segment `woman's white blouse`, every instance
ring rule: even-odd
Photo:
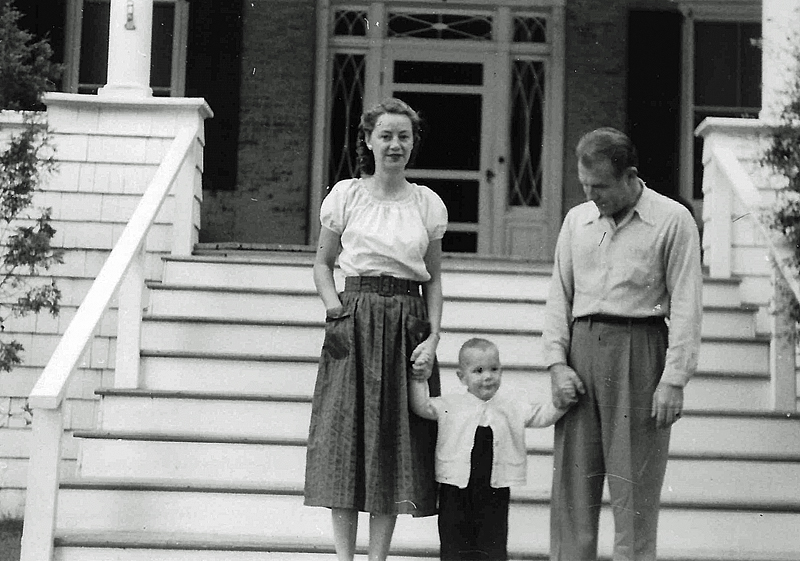
[[[323,201],[320,212],[321,225],[341,235],[342,250],[339,256],[339,265],[345,276],[371,276],[388,275],[425,282],[431,279],[423,260],[430,240],[441,239],[445,232],[448,220],[446,207],[438,195],[426,186],[412,184],[412,190],[406,198],[394,201],[379,200],[374,197],[360,178],[337,182]]]

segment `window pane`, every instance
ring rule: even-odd
[[[442,241],[442,248],[444,252],[475,253],[477,252],[477,233],[473,232],[446,232]]]
[[[330,137],[329,141],[330,151],[328,159],[328,181],[331,186],[340,180],[357,176],[356,153],[358,127],[363,109],[365,56],[357,54],[335,54],[332,75]]]
[[[395,61],[394,66],[394,83],[432,84],[463,85],[483,85],[483,63],[457,63],[422,61]]]
[[[762,50],[754,43],[761,38],[761,24],[755,23],[741,24],[741,107],[761,108],[762,57]]]
[[[81,56],[79,74],[79,93],[96,93],[99,86],[106,85],[107,77],[107,71],[109,40],[110,2],[84,2],[83,11],[81,39]]]
[[[510,166],[509,205],[514,206],[540,206],[542,197],[542,149],[544,129],[543,115],[544,103],[544,63],[540,61],[514,61],[512,72],[512,113],[510,135],[511,159]]]
[[[480,165],[481,117],[481,94],[450,94],[395,91],[393,95],[405,101],[420,114],[423,120],[423,141],[413,167],[423,169],[478,170]]]
[[[150,81],[152,88],[169,88],[171,84],[172,65],[174,18],[175,14],[174,4],[154,4],[153,11],[151,73]]]
[[[695,93],[695,104],[710,106],[738,106],[737,100],[738,78],[738,33],[735,23],[726,23],[696,22],[695,27],[695,73],[694,77]]]
[[[429,187],[438,194],[447,206],[449,222],[470,223],[476,224],[478,220],[479,184],[476,180],[419,178],[414,180],[417,183],[423,184]]]

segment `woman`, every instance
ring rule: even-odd
[[[420,119],[414,110],[398,99],[390,98],[362,114],[357,147],[361,177],[338,182],[324,200],[320,211],[321,229],[314,268],[314,282],[326,309],[326,331],[315,390],[307,455],[305,505],[331,507],[335,547],[339,560],[353,560],[359,511],[370,512],[369,560],[384,560],[388,553],[397,513],[430,516],[436,512],[436,487],[434,475],[435,424],[408,412],[407,376],[432,372],[430,382],[432,395],[439,395],[439,379],[435,356],[442,312],[441,265],[441,240],[447,225],[447,211],[441,199],[429,188],[406,181],[405,169],[420,144]],[[344,292],[338,294],[332,277],[336,257],[346,278]]]

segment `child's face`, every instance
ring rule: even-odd
[[[500,387],[502,372],[499,357],[499,352],[496,347],[485,350],[472,348],[465,351],[463,361],[458,370],[459,379],[467,388],[470,393],[485,401],[491,399]]]

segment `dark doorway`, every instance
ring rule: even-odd
[[[639,153],[639,173],[649,187],[665,195],[680,199],[680,148],[681,36],[682,15],[678,12],[634,10],[629,13],[628,32],[628,132]]]
[[[240,100],[242,33],[242,0],[194,0],[190,2],[189,33],[187,49],[186,97],[204,97],[214,112],[214,117],[205,123],[205,138],[203,188],[214,190],[232,190],[236,186]]]

